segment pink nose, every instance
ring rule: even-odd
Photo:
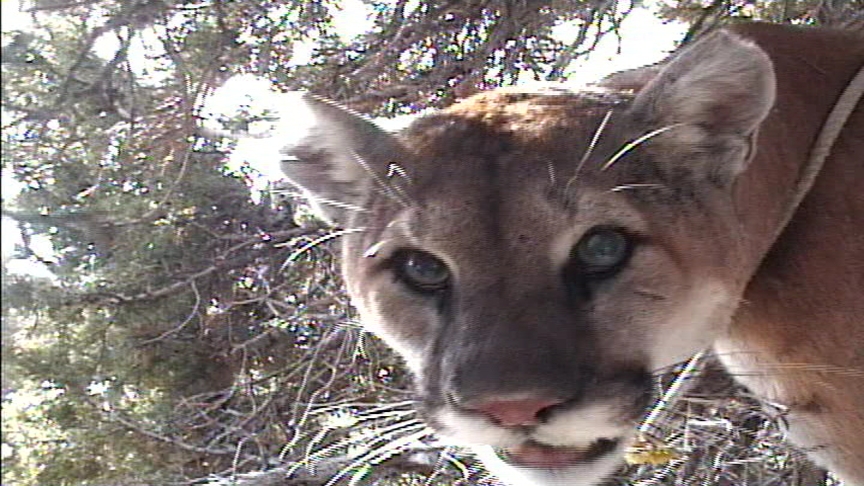
[[[523,400],[492,400],[482,402],[469,408],[482,413],[493,420],[500,425],[509,427],[535,425],[540,422],[540,414],[545,410],[555,405],[562,403],[562,400],[550,399],[527,399]]]

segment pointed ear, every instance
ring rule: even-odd
[[[304,190],[310,198],[320,215],[337,224],[346,224],[350,213],[362,209],[362,195],[370,190],[369,185],[384,183],[389,163],[398,160],[403,151],[398,140],[361,115],[330,101],[307,93],[302,99],[314,118],[305,137],[283,149],[282,170],[290,182]]]
[[[764,51],[753,43],[735,34],[718,30],[680,53],[642,90],[634,101],[632,110],[637,119],[647,122],[656,129],[676,125],[664,132],[659,138],[664,159],[660,164],[676,164],[678,167],[665,167],[670,171],[678,172],[683,164],[689,164],[688,168],[698,180],[708,179],[723,186],[730,183],[742,172],[753,155],[758,127],[768,114],[775,101],[775,80],[772,62]]]

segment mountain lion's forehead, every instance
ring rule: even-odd
[[[440,232],[441,227],[460,228],[460,221],[476,221],[482,214],[483,220],[519,224],[539,211],[551,213],[544,217],[554,219],[553,214],[573,216],[578,210],[577,197],[585,188],[594,186],[607,191],[613,187],[613,175],[599,172],[600,162],[621,145],[627,128],[621,119],[633,95],[628,91],[600,90],[570,91],[549,89],[541,91],[498,90],[477,95],[439,112],[418,119],[400,135],[406,159],[394,161],[405,174],[407,182],[398,182],[407,206],[419,210],[401,224],[411,223],[408,227]],[[392,218],[394,208],[385,194],[374,193],[370,196],[388,209],[388,216]]]
[[[455,104],[443,111],[449,113],[492,118],[503,116],[529,117],[533,114],[542,113],[569,113],[599,108],[604,109],[623,106],[633,99],[632,91],[611,89],[596,87],[589,87],[576,91],[559,88],[551,87],[537,90],[528,90],[517,88],[505,88],[478,94]]]
[[[633,98],[632,91],[595,88],[573,91],[549,88],[540,90],[501,89],[475,95],[436,113],[422,117],[409,126],[403,135],[421,148],[432,149],[440,145],[442,140],[493,138],[502,139],[507,138],[512,143],[538,143],[551,142],[563,135],[584,139],[592,134],[600,121],[611,111],[623,112]]]

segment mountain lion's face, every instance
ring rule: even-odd
[[[321,122],[305,141],[291,149],[285,173],[320,199],[328,215],[349,230],[343,241],[342,264],[351,295],[366,325],[402,354],[415,375],[423,414],[430,425],[455,442],[477,446],[485,463],[511,484],[594,484],[614,470],[638,420],[652,401],[652,375],[708,346],[729,320],[752,268],[731,202],[735,178],[748,161],[754,131],[774,101],[771,64],[759,49],[724,33],[685,52],[638,95],[612,91],[518,93],[499,91],[477,96],[440,113],[423,117],[398,136],[387,134],[353,114],[320,100],[308,99]]]

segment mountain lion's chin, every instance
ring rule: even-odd
[[[495,452],[502,461],[514,467],[553,470],[566,469],[592,462],[615,451],[620,440],[601,438],[589,445],[580,447],[570,446],[551,446],[532,441],[527,441],[513,447],[501,448],[496,448]]]
[[[549,446],[533,441],[527,441],[511,447],[499,448],[488,446],[475,448],[474,452],[487,468],[508,486],[594,486],[610,478],[623,464],[622,453],[628,442],[625,438],[600,438],[587,445],[581,446]]]

